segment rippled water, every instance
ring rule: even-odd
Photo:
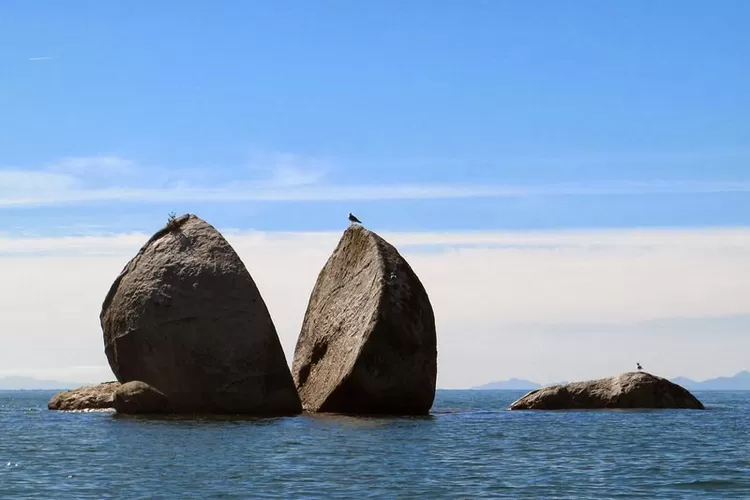
[[[0,496],[15,498],[296,498],[326,497],[431,498],[750,498],[750,393],[696,393],[709,410],[510,412],[505,409],[523,393],[508,391],[439,391],[432,416],[421,418],[359,418],[339,416],[306,416],[272,419],[167,419],[122,417],[109,413],[59,413],[46,410],[50,392],[0,392]]]

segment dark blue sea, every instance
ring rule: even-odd
[[[432,416],[420,418],[360,418],[330,415],[267,419],[134,418],[107,412],[59,413],[45,409],[52,392],[0,392],[0,497],[7,498],[359,498],[650,498],[750,498],[750,392],[696,392],[708,410],[509,412],[506,407],[523,392],[511,391],[438,391]]]

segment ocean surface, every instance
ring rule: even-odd
[[[705,410],[511,412],[506,410],[522,391],[438,391],[432,416],[419,418],[363,418],[329,415],[267,419],[122,417],[109,412],[59,413],[45,409],[52,392],[25,392],[0,392],[0,498],[443,498],[670,498],[750,498],[750,392],[695,392],[709,409]]]

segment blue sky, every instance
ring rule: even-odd
[[[26,190],[47,198],[45,208],[32,203],[2,207],[5,231],[59,232],[61,227],[152,230],[168,211],[195,211],[219,225],[243,228],[306,230],[339,228],[350,209],[377,228],[409,230],[594,227],[744,225],[750,220],[750,5],[743,1],[705,2],[470,2],[245,2],[163,2],[135,7],[123,2],[79,2],[74,5],[40,1],[4,3],[0,20],[0,60],[4,69],[0,84],[0,168],[8,172],[56,172],[81,189],[150,189],[150,194],[136,200],[104,195],[93,201],[56,202],[60,179],[53,179],[49,194],[26,178]],[[286,193],[282,201],[223,201],[221,196],[159,196],[159,191],[183,187],[257,190],[259,186]],[[445,198],[411,192],[421,186],[467,186],[467,193]],[[313,202],[286,192],[297,185],[322,194]],[[381,190],[356,199],[335,199],[369,185]],[[511,196],[476,192],[476,187],[518,193]],[[409,186],[401,199],[382,199],[382,191],[396,193]],[[0,194],[17,193],[17,174]]]
[[[400,248],[427,287],[438,321],[440,387],[465,387],[514,376],[543,382],[604,376],[633,368],[636,359],[660,375],[708,378],[747,369],[750,334],[750,85],[750,3],[744,0],[702,1],[389,1],[182,2],[17,1],[0,4],[0,277],[0,375],[28,375],[84,382],[112,377],[103,355],[98,317],[101,302],[117,273],[172,211],[197,213],[228,236],[260,287],[290,358],[315,277],[336,243],[350,210]]]

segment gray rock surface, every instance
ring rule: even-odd
[[[53,410],[69,411],[78,410],[94,410],[109,409],[113,408],[113,396],[115,392],[120,386],[119,382],[113,381],[95,385],[86,386],[69,391],[61,392],[52,397],[48,404],[48,409]]]
[[[107,358],[119,382],[142,381],[166,395],[175,413],[236,413],[276,415],[300,413],[301,405],[273,323],[258,288],[236,252],[215,228],[194,215],[185,215],[172,221],[149,240],[118,276],[105,299],[100,316]]]
[[[168,400],[164,394],[144,382],[136,381],[132,381],[121,385],[114,393],[113,404],[118,413],[131,414],[170,413],[171,407]]]
[[[704,409],[702,403],[686,389],[664,378],[645,372],[628,372],[618,376],[607,378],[546,387],[529,392],[511,405],[510,410],[529,410],[588,409],[619,408],[623,409],[642,408],[665,408]]]
[[[313,289],[295,351],[292,373],[306,411],[360,414],[427,414],[433,404],[437,370],[437,346],[434,314],[426,291],[413,270],[394,247],[376,234],[358,225],[352,225],[344,233],[337,247],[320,273]]]

